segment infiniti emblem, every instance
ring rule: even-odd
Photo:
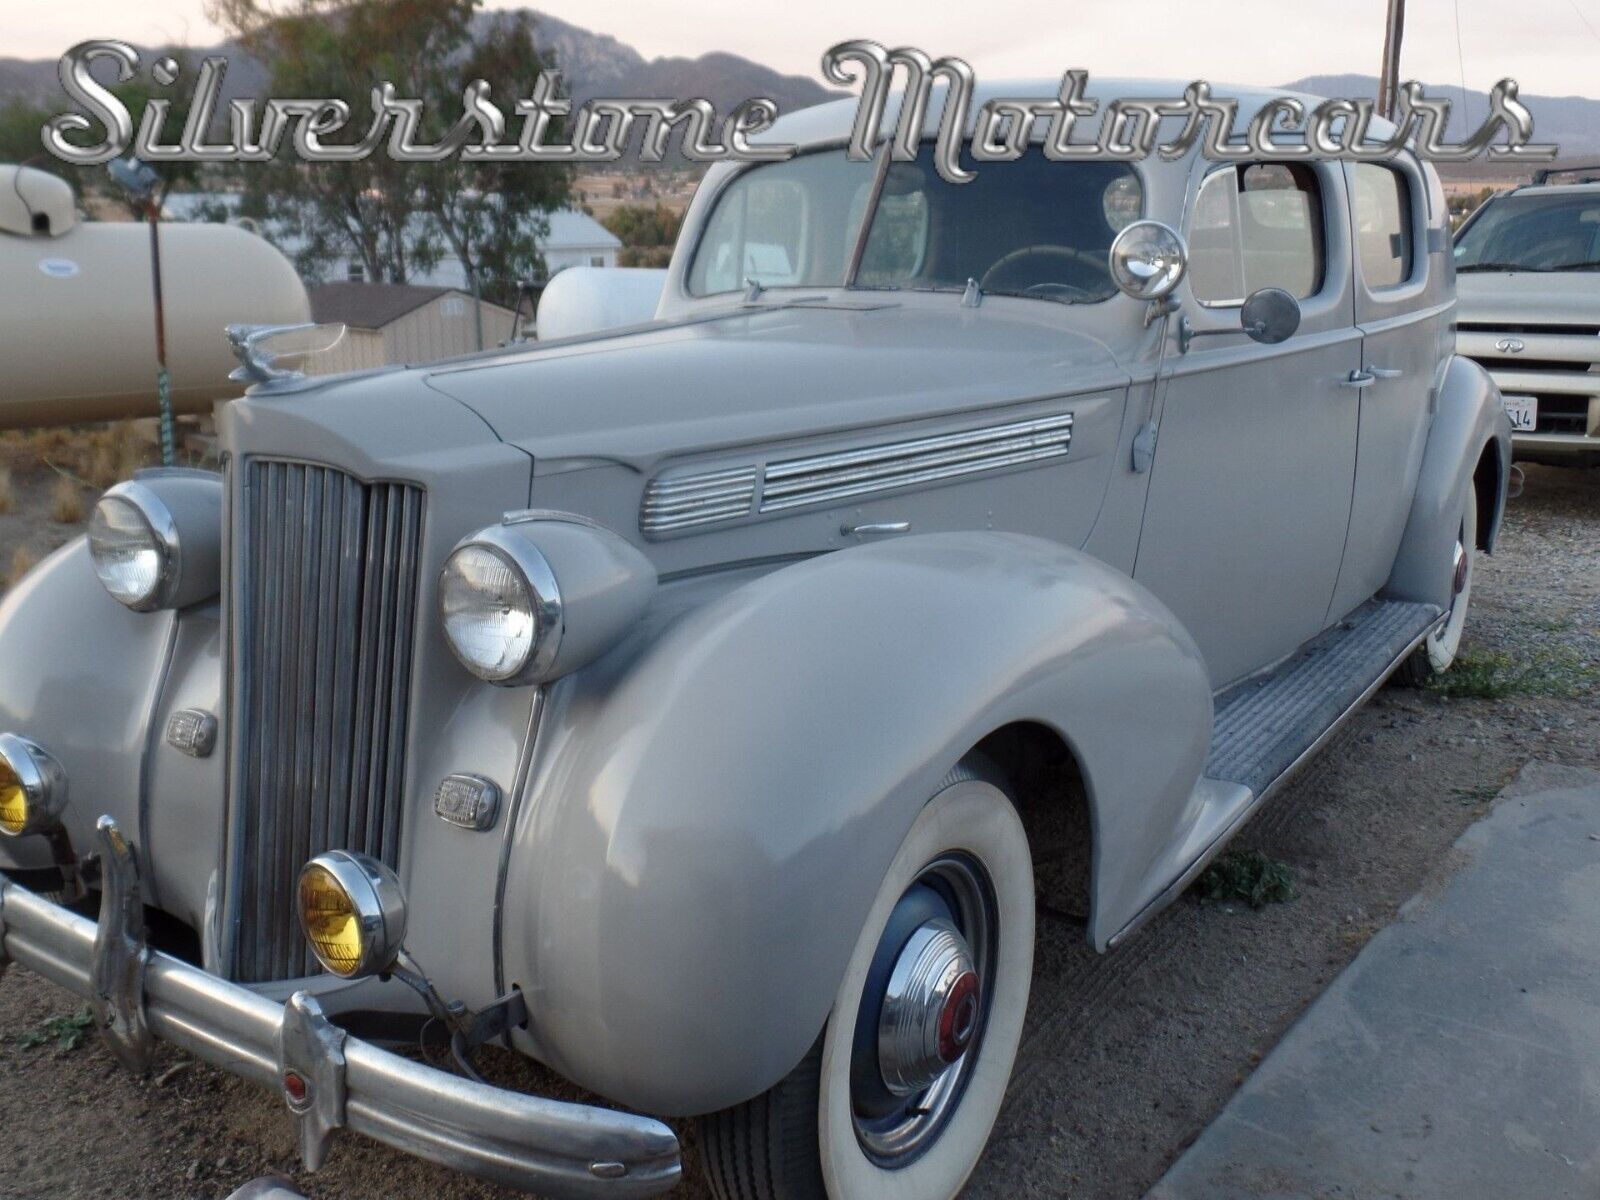
[[[1500,352],[1514,354],[1522,352],[1525,348],[1525,343],[1520,339],[1512,337],[1506,337],[1498,340],[1495,344],[1495,349]]]

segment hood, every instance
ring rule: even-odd
[[[1457,275],[1458,320],[1473,324],[1516,325],[1531,324],[1592,325],[1600,330],[1600,272],[1475,272]]]
[[[560,343],[488,360],[465,361],[430,372],[429,384],[475,410],[502,438],[533,453],[540,473],[566,460],[613,460],[642,469],[679,454],[796,438],[913,417],[984,408],[992,404],[1125,385],[1128,378],[1100,341],[1062,328],[1059,307],[1024,301],[963,310],[955,297],[781,303],[705,311],[676,322]]]

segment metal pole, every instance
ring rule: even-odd
[[[474,316],[476,349],[480,351],[484,350],[484,342],[481,294],[478,272],[475,266],[470,266],[468,272],[474,309]]]
[[[167,363],[163,293],[159,231],[159,206],[153,197],[146,202],[146,213],[150,234],[157,356],[158,360],[158,397],[160,409],[160,432],[162,464],[168,467],[175,463],[175,442],[170,379]]]
[[[1397,104],[1401,47],[1404,29],[1404,12],[1405,0],[1388,0],[1382,64],[1380,72],[1377,105],[1379,115],[1389,119],[1393,118]]]

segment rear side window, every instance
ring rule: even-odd
[[[1198,196],[1190,236],[1192,286],[1200,302],[1215,306],[1239,304],[1247,294],[1265,287],[1278,287],[1303,300],[1321,290],[1324,274],[1323,202],[1315,171],[1303,164],[1256,163],[1220,170],[1207,177]]]
[[[1397,286],[1411,276],[1414,252],[1410,192],[1403,176],[1392,168],[1378,164],[1361,162],[1354,165],[1352,197],[1358,252],[1365,281],[1369,289]]]

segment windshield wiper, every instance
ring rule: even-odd
[[[1571,272],[1600,270],[1600,260],[1587,260],[1579,262],[1563,264],[1546,269],[1555,272]]]

